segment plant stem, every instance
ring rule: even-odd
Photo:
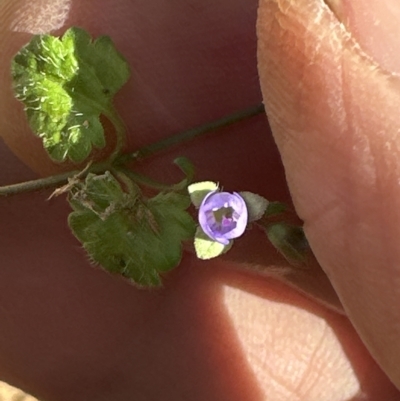
[[[22,193],[36,191],[50,188],[54,188],[68,183],[68,179],[69,179],[81,173],[81,170],[74,170],[68,172],[48,177],[24,182],[0,187],[0,197],[10,196]],[[103,162],[101,163],[97,163],[90,166],[85,173],[81,175],[83,179],[88,173],[100,173],[110,169],[110,164]]]
[[[118,159],[118,163],[124,164],[130,161],[135,160],[143,159],[153,155],[159,152],[208,133],[216,130],[239,122],[265,112],[263,104],[258,105],[238,112],[206,124],[190,129],[154,143],[143,147],[133,153],[121,155]]]
[[[155,189],[161,191],[168,191],[172,189],[174,185],[171,185],[160,183],[152,179],[134,171],[130,170],[126,168],[120,168],[115,170],[120,171],[131,179],[136,183],[152,189]]]
[[[136,195],[141,192],[136,182],[131,179],[126,173],[126,169],[124,169],[112,167],[111,169],[111,173],[123,183],[128,191],[131,195],[135,194]]]
[[[132,153],[122,155],[117,157],[124,144],[123,136],[121,136],[125,129],[124,125],[117,114],[107,116],[115,126],[117,133],[117,145],[109,161],[92,164],[82,176],[83,179],[88,173],[100,173],[112,168],[112,165],[121,166],[132,160],[144,159],[166,149],[197,137],[244,120],[265,112],[262,103],[260,105],[226,116],[220,119],[186,131],[143,147]],[[0,187],[0,197],[10,196],[22,193],[57,187],[66,184],[69,179],[79,174],[81,170],[74,170],[65,173],[35,180]],[[160,185],[147,178],[145,184],[153,186]],[[138,181],[145,177],[136,176],[135,179]]]
[[[114,126],[116,133],[116,137],[117,139],[115,148],[109,159],[111,163],[117,158],[125,144],[126,132],[125,124],[117,112],[114,108],[109,112],[105,113],[106,117],[111,121]]]

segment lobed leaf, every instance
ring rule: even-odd
[[[29,124],[34,133],[42,139],[44,146],[51,158],[57,161],[63,161],[68,158],[75,162],[86,160],[93,146],[100,148],[105,146],[104,130],[100,121],[100,114],[109,116],[113,113],[112,98],[130,76],[128,64],[118,52],[110,38],[105,35],[93,41],[87,32],[79,28],[69,28],[61,38],[46,34],[33,36],[30,42],[20,50],[14,58],[11,67],[14,91],[17,98],[24,103]]]
[[[125,193],[119,183],[110,173],[97,176],[89,173],[84,184],[77,188],[70,198],[70,204],[74,210],[69,217],[69,224],[75,236],[79,239],[93,261],[97,262],[110,272],[118,273],[129,278],[141,286],[156,286],[161,284],[160,273],[170,270],[180,263],[182,252],[182,241],[193,238],[195,227],[194,222],[186,210],[190,203],[189,196],[173,193],[161,193],[150,199],[143,199],[139,193],[135,192]]]

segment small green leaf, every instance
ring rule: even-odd
[[[40,137],[51,158],[57,161],[63,161],[68,158],[75,162],[80,162],[87,158],[94,146],[100,148],[105,146],[104,130],[99,118],[101,113],[114,121],[111,117],[115,114],[112,104],[113,97],[130,76],[128,64],[118,52],[109,37],[103,36],[92,42],[90,35],[80,28],[71,28],[60,38],[46,34],[33,36],[30,42],[20,50],[14,58],[11,66],[15,96],[24,103],[30,127],[36,135]]]
[[[123,192],[119,183],[109,171],[106,171],[103,175],[98,175],[89,173],[84,184],[80,183],[75,185],[75,187],[71,189],[71,195],[69,199],[70,203],[72,203],[75,210],[81,209],[82,210],[89,209],[104,219],[104,214],[109,212],[110,205],[122,205],[125,203],[135,203],[136,199],[139,194],[138,192],[128,194]]]
[[[225,253],[232,247],[233,241],[231,240],[229,244],[225,245],[211,239],[206,235],[200,226],[196,230],[195,236],[194,245],[197,257],[200,259],[205,260],[211,259],[219,256]]]
[[[309,249],[310,249],[302,227],[301,227],[282,222],[273,224],[266,228],[267,235],[270,241],[275,247],[289,262],[305,262],[306,254]]]
[[[278,215],[285,212],[287,210],[287,206],[283,203],[275,201],[273,202],[269,202],[267,208],[265,212],[265,216],[268,217],[270,217]]]
[[[191,200],[193,204],[196,208],[199,208],[204,198],[209,192],[214,191],[218,189],[218,184],[214,182],[208,181],[204,181],[206,182],[202,182],[194,183],[188,186],[188,190]]]
[[[180,263],[182,252],[182,241],[193,238],[195,227],[194,221],[185,210],[190,204],[190,197],[175,193],[161,193],[150,199],[143,199],[140,194],[134,191],[129,193],[123,191],[118,181],[109,173],[98,175],[89,174],[84,182],[73,191],[69,200],[74,211],[69,215],[69,224],[75,236],[79,239],[93,261],[103,266],[106,270],[117,273],[129,278],[141,286],[156,286],[161,284],[160,273],[170,270]]]
[[[269,202],[264,198],[259,195],[249,192],[245,191],[243,192],[239,192],[239,195],[241,195],[245,202],[248,210],[248,221],[250,222],[258,220],[263,216],[267,208]]]
[[[174,160],[174,164],[176,164],[181,170],[185,175],[185,177],[182,181],[175,185],[174,184],[173,190],[177,191],[186,189],[188,186],[192,181],[195,173],[195,169],[193,164],[188,158],[184,157],[179,157]]]

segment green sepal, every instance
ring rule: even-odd
[[[128,65],[124,58],[119,54],[110,38],[103,35],[93,42],[88,32],[78,28],[69,28],[61,38],[46,34],[33,36],[30,42],[19,51],[13,59],[11,67],[14,91],[17,98],[24,103],[29,124],[34,133],[42,139],[44,147],[54,161],[63,161],[68,158],[75,162],[81,162],[89,156],[93,146],[100,148],[105,147],[105,139],[103,127],[100,121],[100,115],[103,114],[112,119],[115,114],[112,104],[113,96],[128,79],[130,74]]]
[[[188,186],[188,193],[189,193],[192,204],[197,208],[199,208],[202,202],[206,195],[212,191],[214,191],[218,190],[218,184],[214,182],[210,181],[203,181],[205,182],[200,182],[194,183]]]
[[[206,260],[214,258],[219,256],[227,252],[231,248],[233,244],[233,240],[230,241],[228,245],[225,245],[213,240],[206,235],[200,226],[198,226],[195,235],[194,244],[196,255],[199,259]]]
[[[306,260],[306,255],[310,248],[302,227],[282,222],[269,225],[265,230],[270,241],[279,252],[290,262],[300,262],[304,263]]]
[[[253,192],[244,191],[243,192],[239,192],[239,194],[244,200],[246,204],[248,213],[248,221],[250,222],[258,220],[264,215],[269,203],[265,198],[257,194],[251,193]]]
[[[70,214],[68,220],[71,230],[82,244],[92,261],[99,264],[108,271],[120,274],[129,278],[140,286],[157,286],[161,284],[160,274],[170,270],[179,264],[182,254],[182,241],[193,238],[195,230],[195,223],[186,210],[190,203],[189,196],[175,193],[161,193],[150,199],[144,199],[140,193],[134,190],[128,193],[123,191],[120,184],[113,175],[108,172],[102,175],[89,174],[84,183],[79,184],[71,192],[69,201],[74,211]]]

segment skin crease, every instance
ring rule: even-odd
[[[350,318],[371,352],[396,385],[400,387],[400,371],[398,362],[400,357],[399,269],[400,255],[398,241],[399,214],[397,208],[399,196],[399,130],[398,111],[400,104],[399,58],[397,53],[390,50],[399,46],[399,10],[397,2],[329,1],[329,8],[323,1],[273,1],[263,0],[261,4],[259,23],[259,67],[262,89],[271,126],[284,163],[288,182],[297,211],[304,220],[306,233],[317,258],[329,276],[341,299]]]
[[[180,267],[166,277],[164,289],[151,291],[137,290],[125,281],[92,267],[66,227],[68,208],[63,198],[45,202],[51,191],[0,200],[0,248],[2,256],[0,274],[0,377],[26,389],[45,401],[88,400],[221,400],[294,400],[315,401],[398,400],[400,395],[367,352],[347,318],[314,302],[273,278],[262,278],[240,271],[240,252],[259,251],[266,265],[283,266],[282,260],[260,240],[260,249],[242,246],[233,258],[203,263],[186,254]],[[130,150],[261,101],[257,71],[255,30],[257,1],[177,1],[162,3],[155,1],[98,1],[72,2],[68,17],[58,29],[73,25],[83,26],[94,35],[109,34],[134,68],[133,77],[115,101],[127,125]],[[265,117],[261,116],[156,157],[138,168],[156,178],[172,181],[178,178],[170,164],[174,156],[184,154],[193,160],[198,170],[198,178],[222,181],[228,190],[244,187],[269,198],[290,201],[279,156],[271,139]],[[8,68],[11,57],[29,38],[30,34],[48,26],[50,20],[34,8],[23,14],[30,2],[4,1],[0,6],[0,46],[3,55],[0,61],[0,131],[5,141],[32,170],[43,175],[54,173],[60,168],[49,163],[38,142],[30,133],[22,116],[21,106],[12,98]],[[5,146],[1,145],[0,182],[4,184],[35,178],[35,174],[20,163]],[[267,24],[270,11],[277,12],[275,3],[263,1],[259,25],[260,44],[271,39],[271,31],[279,39],[279,29]],[[265,89],[279,66],[266,72],[269,56],[268,51],[260,56],[260,69],[266,103],[272,101]],[[304,218],[309,213],[297,194],[297,203]],[[285,166],[289,164],[288,153],[283,151]],[[298,78],[294,75],[284,77],[290,82]],[[278,134],[281,127],[273,120]],[[295,178],[290,181],[295,193]],[[349,310],[354,321],[356,311]]]

